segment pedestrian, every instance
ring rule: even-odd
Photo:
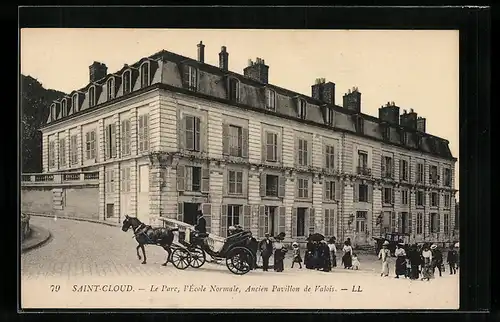
[[[456,274],[457,252],[454,248],[454,246],[455,245],[451,244],[447,255],[447,262],[449,266],[450,270],[450,275],[455,274]]]
[[[331,263],[330,250],[328,245],[326,241],[322,240],[319,244],[319,249],[321,268],[324,272],[330,272],[332,267],[331,268]]]
[[[421,264],[421,258],[420,254],[418,250],[418,246],[419,245],[415,244],[410,247],[409,256],[410,268],[410,279],[414,280],[419,278],[420,272],[419,268]]]
[[[422,276],[422,281],[425,280],[429,281],[429,280],[435,276],[433,276],[432,257],[432,252],[429,248],[428,244],[424,244],[422,252],[423,263]]]
[[[360,262],[356,253],[353,253],[352,258],[352,264],[353,270],[358,270],[360,266]]]
[[[273,250],[273,245],[271,240],[270,239],[270,234],[266,233],[264,239],[259,243],[259,247],[261,254],[263,265],[262,264],[263,271],[268,271],[269,265],[269,260],[272,254]]]
[[[336,243],[335,237],[331,237],[328,243],[329,250],[330,252],[331,264],[332,268],[335,268],[337,266],[336,259],[336,248],[335,241]]]
[[[396,246],[395,254],[396,258],[395,269],[395,278],[399,278],[400,275],[404,275],[406,278],[406,253],[403,247],[404,245],[400,243],[399,242]]]
[[[305,257],[304,260],[305,265],[306,269],[313,269],[313,260],[314,248],[314,244],[310,238],[310,236],[307,240]]]
[[[277,272],[283,272],[284,270],[284,259],[286,251],[286,249],[284,245],[283,246],[282,238],[281,236],[277,236],[273,246],[274,250],[274,270]]]
[[[299,265],[299,269],[302,269],[302,258],[301,258],[299,245],[297,242],[293,242],[292,245],[293,257],[292,264],[291,268],[293,268],[295,263],[298,263]]]
[[[351,269],[352,267],[352,248],[349,237],[344,243],[343,249],[343,253],[342,262],[344,266],[344,269]]]
[[[438,248],[436,244],[434,244],[431,246],[432,256],[432,265],[433,275],[434,273],[436,268],[437,268],[439,272],[439,276],[442,277],[443,263],[443,258],[442,253]]]
[[[378,254],[378,258],[382,261],[381,276],[387,277],[389,274],[389,263],[390,251],[388,248],[389,243],[390,242],[386,241],[382,244],[382,248]]]

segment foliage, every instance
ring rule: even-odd
[[[62,97],[66,93],[50,89],[45,89],[40,82],[30,76],[21,75],[20,92],[20,113],[21,123],[20,127],[21,143],[21,156],[22,160],[21,171],[25,173],[30,172],[42,172],[42,136],[39,130],[42,125],[45,124],[49,115],[49,106],[53,101]]]
[[[30,220],[30,216],[25,214],[21,214],[21,240],[23,240],[27,237],[29,236],[30,232],[29,222]]]

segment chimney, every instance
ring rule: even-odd
[[[265,60],[257,57],[255,62],[252,62],[250,59],[248,65],[243,71],[245,76],[257,81],[258,81],[264,84],[268,84],[268,80],[269,68],[270,67],[265,64]]]
[[[349,110],[359,113],[361,112],[361,94],[356,86],[351,89],[353,90],[349,89],[348,93],[344,94],[343,99],[343,107]]]
[[[204,51],[205,45],[204,45],[201,40],[200,43],[197,45],[198,49],[198,61],[202,63],[204,63]]]
[[[405,109],[404,112],[405,113],[400,116],[400,124],[403,126],[405,126],[416,130],[417,128],[417,113],[414,112],[411,108],[409,113],[407,113]]]
[[[379,108],[379,119],[386,122],[399,125],[399,117],[400,107],[396,106],[394,102],[388,102],[386,105]]]
[[[89,66],[89,78],[90,82],[94,82],[105,77],[107,74],[107,67],[104,63],[94,61],[92,65]]]
[[[422,117],[418,117],[417,119],[416,126],[417,131],[419,131],[425,133],[426,131],[426,119]]]
[[[325,82],[325,78],[320,78],[316,79],[315,84],[311,86],[312,92],[312,96],[313,98],[321,101],[328,104],[335,105],[335,83],[331,82]]]
[[[219,68],[225,71],[228,71],[228,54],[226,46],[222,46],[221,48],[221,52],[219,54]]]

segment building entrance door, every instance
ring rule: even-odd
[[[200,205],[199,203],[184,203],[184,208],[183,217],[182,221],[191,225],[196,225],[197,221],[197,216]]]

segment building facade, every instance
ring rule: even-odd
[[[202,207],[210,232],[226,237],[229,225],[239,224],[260,238],[267,231],[274,235],[282,231],[299,242],[313,231],[343,239],[349,237],[357,245],[372,244],[373,238],[389,232],[408,234],[410,241],[453,241],[455,233],[455,159],[449,150],[448,141],[425,133],[425,120],[412,111],[400,114],[400,108],[392,102],[380,107],[378,118],[361,113],[361,93],[355,87],[343,96],[343,106],[335,105],[335,84],[319,78],[313,85],[311,98],[267,83],[269,68],[261,58],[249,63],[242,75],[228,71],[229,55],[225,47],[220,51],[218,68],[204,63],[204,44],[198,44],[198,59],[191,59],[164,50],[109,75],[104,64],[95,62],[90,67],[90,83],[85,87],[50,105],[50,115],[43,129],[43,173],[98,171],[99,218],[119,221],[126,213],[149,223],[151,217],[164,216],[194,224],[197,208]]]

